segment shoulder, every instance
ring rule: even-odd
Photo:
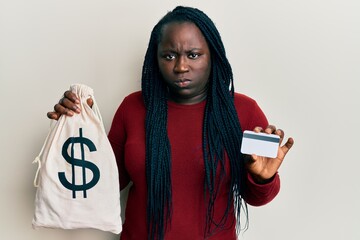
[[[136,91],[126,96],[121,103],[119,107],[119,110],[124,111],[135,110],[139,110],[145,108],[141,91]]]
[[[119,117],[123,118],[132,117],[135,113],[135,115],[142,114],[145,112],[145,108],[141,91],[137,91],[130,94],[125,97],[119,106],[115,114],[115,118],[119,118]]]
[[[243,108],[250,109],[258,107],[257,102],[252,98],[244,94],[240,93],[234,93],[234,102],[236,109],[240,108],[245,109]]]
[[[251,130],[255,127],[257,126],[266,127],[268,123],[265,115],[262,110],[254,99],[244,94],[239,93],[235,93],[234,96],[234,104],[243,130]]]
[[[137,91],[135,92],[134,92],[126,96],[121,104],[143,104],[143,99],[141,91]]]

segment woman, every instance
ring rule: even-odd
[[[240,153],[242,131],[249,130],[279,135],[282,142],[285,132],[268,124],[267,119],[255,101],[244,95],[234,92],[232,71],[220,36],[213,22],[200,10],[187,7],[177,7],[162,18],[152,31],[144,62],[142,76],[142,91],[133,93],[124,99],[116,113],[108,136],[116,156],[122,189],[133,181],[129,194],[121,239],[164,239],[168,240],[187,239],[207,239],[236,240],[236,231],[240,225],[240,218],[235,217],[243,208],[247,217],[246,204],[260,206],[269,202],[279,193],[280,181],[277,172],[286,154],[293,144],[294,140],[290,137],[284,145],[280,144],[277,157],[272,159],[253,155],[245,156]],[[47,113],[49,118],[58,119],[61,114],[72,116],[74,112],[79,113],[78,100],[74,94],[67,91],[60,103],[55,105],[55,111]]]

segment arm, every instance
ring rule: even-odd
[[[121,104],[114,116],[110,130],[108,136],[110,142],[114,152],[116,159],[118,168],[120,185],[120,190],[124,189],[129,183],[130,182],[130,178],[125,166],[124,159],[124,148],[126,140],[126,132],[123,119],[123,108]]]
[[[245,189],[244,194],[244,200],[249,204],[253,206],[259,206],[264,205],[268,203],[274,199],[276,197],[280,190],[280,179],[278,174],[276,173],[270,181],[266,183],[262,184],[257,183],[248,172],[246,175]]]
[[[246,169],[243,198],[250,205],[258,206],[266,204],[276,197],[280,189],[280,179],[278,174],[278,170],[287,152],[291,147],[293,143],[293,139],[289,138],[287,142],[284,146],[280,146],[284,136],[284,132],[274,126],[269,125],[265,115],[255,101],[245,96],[241,96],[241,101],[235,103],[238,110],[239,117],[243,131],[246,130],[253,130],[257,132],[265,132],[269,134],[276,134],[280,136],[280,144],[277,158],[273,159],[266,158],[253,155],[245,155],[245,171]]]

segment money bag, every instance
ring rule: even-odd
[[[35,210],[32,225],[35,229],[43,227],[69,229],[92,228],[111,232],[116,234],[120,233],[122,226],[120,215],[120,193],[118,172],[114,153],[106,134],[100,112],[91,88],[85,85],[75,84],[70,87],[71,91],[75,93],[80,100],[81,113],[70,117],[63,115],[52,125],[40,153],[33,163],[38,163],[38,170],[33,184],[37,187],[35,201]],[[86,102],[90,96],[94,103],[91,108]]]

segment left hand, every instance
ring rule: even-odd
[[[276,129],[276,127],[270,124],[264,131],[261,127],[257,127],[253,130],[256,132],[264,132],[270,134],[275,134],[281,137],[280,138],[278,153],[276,158],[270,158],[266,157],[258,156],[254,154],[245,156],[247,170],[252,176],[256,182],[261,183],[265,183],[275,175],[283,161],[287,153],[291,148],[293,146],[294,142],[293,138],[290,137],[285,144],[281,146],[284,136],[284,132],[280,129]]]

